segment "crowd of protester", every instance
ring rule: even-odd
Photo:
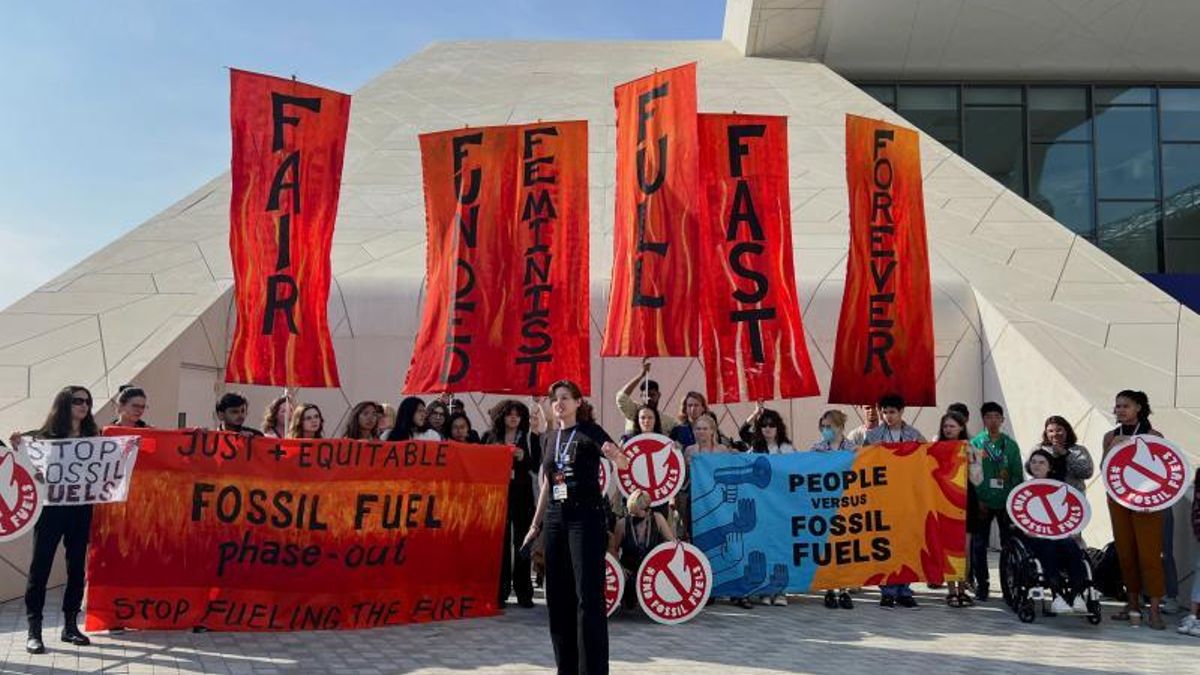
[[[332,436],[365,440],[448,440],[463,443],[503,444],[512,448],[512,466],[498,602],[503,607],[514,594],[519,608],[533,607],[534,585],[543,581],[543,571],[532,569],[531,558],[570,577],[580,575],[577,558],[612,552],[629,575],[657,543],[690,538],[690,481],[667,507],[651,508],[647,494],[636,491],[626,499],[605,498],[604,538],[598,547],[578,543],[570,525],[554,524],[558,484],[585,492],[563,450],[563,430],[570,429],[569,446],[581,429],[598,465],[601,454],[614,461],[623,459],[574,385],[564,381],[551,390],[549,421],[540,401],[503,400],[489,408],[482,437],[474,428],[462,401],[447,394],[430,401],[407,396],[395,408],[372,400],[354,404],[339,429],[329,428],[320,407],[284,396],[273,399],[263,412],[261,427],[248,425],[248,399],[234,391],[221,396],[214,409],[217,430],[252,436],[311,439]],[[940,417],[934,440],[965,441],[968,471],[966,579],[946,584],[946,603],[955,609],[987,601],[993,594],[987,559],[994,524],[1002,543],[1018,535],[1005,510],[1007,495],[1027,477],[1055,479],[1082,491],[1098,464],[1064,417],[1054,414],[1044,422],[1040,440],[1023,461],[1020,447],[1004,431],[1004,409],[993,401],[979,408],[982,429],[971,436],[969,408],[957,402]],[[700,392],[687,392],[676,415],[660,411],[661,392],[644,360],[641,371],[616,393],[616,406],[625,422],[621,441],[643,433],[664,434],[677,444],[689,464],[700,453],[773,453],[854,451],[865,445],[925,440],[924,434],[904,419],[905,401],[892,394],[858,410],[862,423],[851,430],[843,410],[829,409],[819,418],[813,442],[797,445],[781,414],[759,403],[733,436],[723,435],[719,419]],[[1129,600],[1111,619],[1138,624],[1145,610],[1147,626],[1164,629],[1164,614],[1178,611],[1169,512],[1136,513],[1108,499],[1115,544]],[[68,569],[62,640],[81,646],[90,642],[76,625],[82,599],[91,505],[44,509],[35,529],[26,600],[29,629],[27,648],[31,653],[44,653],[41,629],[45,587],[60,539],[65,545]],[[87,388],[71,386],[58,393],[42,427],[10,437],[65,438],[94,436],[101,431],[92,416],[93,400]],[[1160,433],[1150,424],[1151,406],[1144,392],[1125,390],[1115,396],[1114,414],[1119,425],[1103,436],[1103,453],[1131,435]],[[1047,571],[1061,571],[1073,590],[1087,583],[1079,538],[1055,542],[1033,541],[1030,548]],[[146,428],[147,392],[127,385],[117,393],[115,426]],[[885,608],[918,606],[910,586],[904,584],[881,586],[879,604]],[[1180,633],[1200,637],[1200,583],[1194,583],[1192,603],[1178,627]],[[823,589],[825,607],[852,609],[852,588]],[[756,604],[787,605],[786,593],[766,597],[728,599],[748,609]],[[567,635],[576,624],[555,626],[555,607],[550,607],[556,648],[569,652]],[[1080,594],[1055,596],[1054,611],[1082,611]],[[1194,533],[1200,541],[1200,471],[1191,515]],[[581,604],[582,582],[578,577],[561,595]],[[598,630],[593,618],[580,618],[586,630]],[[566,603],[557,610],[562,617],[571,612]],[[542,533],[543,520],[557,535]]]

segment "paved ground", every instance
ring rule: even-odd
[[[875,592],[860,593],[855,610],[826,610],[818,597],[795,598],[788,607],[756,607],[750,611],[717,603],[690,624],[674,627],[659,626],[638,615],[617,616],[611,621],[612,668],[617,673],[772,673],[783,672],[903,674],[1034,672],[1052,673],[1196,673],[1200,658],[1200,638],[1180,636],[1171,628],[1163,632],[1108,622],[1093,627],[1077,616],[1040,619],[1033,625],[1020,624],[998,599],[971,609],[946,608],[937,592],[920,589],[921,609],[881,611]],[[49,653],[39,656],[25,655],[23,607],[19,601],[0,604],[0,673],[248,673],[449,673],[474,672],[551,673],[553,662],[547,631],[544,604],[529,610],[511,608],[505,617],[349,632],[251,634],[147,632],[95,636],[91,648],[67,648],[57,640],[58,619],[49,615],[46,634]],[[58,607],[60,594],[52,590],[46,607]]]

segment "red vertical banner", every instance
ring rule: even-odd
[[[616,185],[614,231],[614,259],[606,325],[601,356],[696,356],[699,352],[699,304],[696,296],[700,198],[698,181],[696,116],[697,112],[696,65],[692,63],[652,74],[614,88],[616,112]]]
[[[870,119],[846,115],[847,175],[850,209],[850,247],[830,393],[830,403],[861,404],[875,402],[882,394],[900,394],[908,405],[928,406],[937,404],[932,307],[918,134],[913,130]]]
[[[236,70],[231,70],[232,190],[230,213],[230,245],[235,283],[236,329],[227,363],[226,381],[250,384],[336,388],[339,381],[327,314],[331,269],[330,253],[338,202],[351,96],[299,82]]]
[[[508,362],[512,346],[506,347],[506,323],[518,309],[506,291],[517,248],[512,221],[517,193],[514,181],[517,164],[517,132],[513,125],[462,129],[420,135],[427,233],[426,288],[421,324],[404,386],[405,393],[488,391],[496,364]]]
[[[589,246],[588,142],[586,121],[568,121],[454,130],[420,136],[427,220],[427,289],[422,319],[404,389],[407,393],[460,392],[468,391],[543,395],[550,383],[567,376],[579,383],[585,394],[590,391],[588,264]]]
[[[820,393],[807,348],[795,281],[791,231],[788,161],[787,117],[727,114],[699,114],[698,121],[700,186],[705,201],[701,221],[700,271],[706,287],[700,295],[702,352],[709,401],[720,403],[806,397]]]
[[[574,380],[586,395],[590,394],[589,233],[588,137],[586,120],[530,124],[517,126],[519,161],[517,176],[518,194],[514,221],[516,249],[521,256],[512,279],[512,296],[520,309],[511,313],[517,322],[508,334],[517,336],[515,351],[508,341],[510,373],[492,370],[501,380],[487,391],[543,395],[554,381],[565,377]]]

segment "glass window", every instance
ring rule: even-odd
[[[1155,93],[1151,87],[1097,87],[1094,92],[1096,106],[1117,105],[1153,105]]]
[[[1169,239],[1165,241],[1166,273],[1200,273],[1200,239]]]
[[[1088,237],[1094,233],[1093,213],[1093,193],[1091,181],[1091,148],[1089,144],[1061,143],[1048,145],[1035,145],[1031,146],[1030,202],[1075,232]]]
[[[900,86],[898,92],[896,111],[923,131],[939,141],[958,141],[960,136],[959,129],[959,112],[958,87]]]
[[[895,107],[895,87],[892,85],[865,85],[860,88],[868,94],[882,103],[890,107]]]
[[[1023,112],[1021,108],[972,106],[965,109],[965,159],[1016,193],[1024,195],[1025,160],[1023,134]]]
[[[1138,273],[1155,273],[1159,271],[1158,248],[1158,208],[1156,202],[1102,202],[1097,205],[1100,224],[1096,245]]]
[[[1164,211],[1164,236],[1169,239],[1174,238],[1200,238],[1200,144],[1166,144],[1162,146]],[[1168,254],[1168,265],[1172,264]]]
[[[977,87],[967,87],[964,92],[964,105],[1012,105],[1019,106],[1023,104],[1021,89],[1017,87],[1004,87],[981,86]]]
[[[1055,88],[1035,87],[1029,89],[1028,97],[1031,140],[1035,142],[1076,141],[1091,141],[1091,133],[1086,88]]]
[[[1100,198],[1124,199],[1155,198],[1157,193],[1156,148],[1154,128],[1155,112],[1152,108],[1140,107],[1109,107],[1099,112],[1096,117],[1097,191]]]
[[[1190,140],[1200,140],[1200,88],[1163,88],[1160,93],[1160,104],[1162,123],[1162,140],[1167,141]]]

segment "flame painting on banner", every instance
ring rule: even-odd
[[[829,399],[831,403],[852,404],[875,403],[882,395],[900,394],[908,405],[929,406],[937,404],[931,290],[918,135],[913,130],[862,117],[846,115],[846,146],[850,220],[850,246]]]
[[[613,267],[606,325],[601,356],[696,356],[699,352],[699,304],[696,299],[700,193],[698,185],[696,63],[690,63],[629,82],[615,87],[616,125],[616,181]]]
[[[569,374],[587,393],[590,388],[589,361],[587,126],[584,120],[472,128],[426,134],[420,137],[427,224],[427,288],[421,322],[404,388],[406,393],[486,391],[500,393],[543,394],[550,383]]]
[[[226,381],[247,384],[320,387],[340,386],[326,309],[331,279],[331,245],[337,211],[351,96],[299,82],[237,70],[231,70],[231,120],[232,132],[230,246],[235,284],[236,329],[227,362]]]
[[[709,400],[714,403],[771,400],[819,395],[820,391],[809,357],[796,288],[792,250],[788,164],[787,117],[731,114],[700,114],[698,120],[700,159],[699,168],[704,207],[701,222],[700,268],[705,282],[701,312],[702,353]]]

